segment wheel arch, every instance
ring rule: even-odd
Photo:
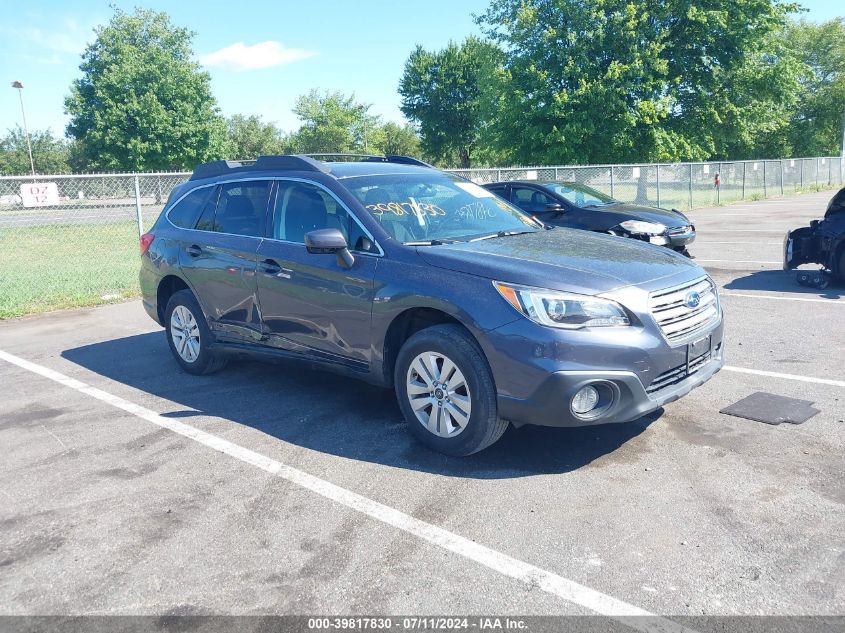
[[[164,313],[171,296],[177,292],[187,289],[192,290],[185,280],[178,276],[173,274],[169,274],[162,278],[157,287],[156,298],[156,309],[160,324],[164,325]]]
[[[471,337],[483,354],[483,349],[477,338],[469,327],[454,315],[435,307],[419,306],[408,308],[394,316],[387,329],[383,340],[381,381],[384,386],[389,387],[393,386],[393,376],[396,360],[403,344],[416,333],[431,326],[445,324],[450,324],[459,326]]]

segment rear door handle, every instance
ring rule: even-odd
[[[280,277],[281,278],[290,279],[292,270],[281,267],[275,260],[269,259],[265,259],[259,263],[259,268],[260,272],[268,276]]]
[[[187,253],[192,257],[199,257],[202,253],[202,248],[197,245],[192,245],[186,249]]]

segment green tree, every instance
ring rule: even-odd
[[[262,155],[273,155],[286,153],[288,146],[288,142],[284,133],[272,123],[265,122],[257,115],[247,116],[237,114],[227,120],[228,132],[228,142],[227,155],[234,159],[252,159]]]
[[[55,139],[49,129],[42,131],[36,130],[29,135],[32,148],[33,163],[37,174],[64,174],[70,171],[68,162],[69,154],[68,143],[63,140]],[[0,175],[27,175],[31,173],[31,168],[25,133],[21,127],[17,126],[7,131],[6,135],[0,138]]]
[[[379,133],[380,139],[377,143],[375,149],[379,152],[386,155],[402,155],[416,157],[420,154],[420,140],[418,135],[411,124],[400,125],[393,122],[387,122],[380,128]]]
[[[694,0],[493,0],[488,11],[477,19],[485,32],[506,50],[502,71],[492,75],[493,88],[486,91],[497,119],[495,144],[520,162],[537,163],[568,162],[577,163],[701,159],[721,154],[738,134],[751,137],[763,108],[749,107],[762,101],[775,104],[794,74],[775,86],[753,79],[779,77],[777,69],[784,61],[775,55],[766,56],[766,45],[797,6],[773,0],[722,0],[713,3]]]
[[[820,24],[814,24],[806,21],[794,22],[787,27],[783,39],[804,64],[806,72],[803,76],[801,97],[790,126],[790,142],[795,156],[833,155],[840,153],[845,113],[845,18],[840,17]]]
[[[91,168],[128,170],[189,169],[204,161],[221,157],[225,151],[226,127],[211,93],[209,75],[193,60],[192,41],[193,33],[186,29],[172,25],[167,14],[139,8],[130,14],[117,9],[109,24],[95,29],[96,39],[82,52],[81,77],[73,82],[70,95],[65,99],[65,109],[71,120],[66,130],[71,137],[84,140],[83,147]]]
[[[370,152],[379,140],[380,117],[369,113],[370,105],[355,101],[354,95],[348,96],[340,92],[321,92],[315,89],[297,99],[293,112],[303,121],[301,127],[289,138],[292,150],[301,153],[362,152]]]
[[[399,86],[402,113],[419,126],[422,150],[441,162],[453,163],[457,157],[458,164],[465,168],[470,166],[485,124],[482,105],[482,78],[494,69],[501,54],[497,47],[475,37],[470,37],[460,44],[450,42],[446,48],[439,51],[429,51],[418,45],[407,60]]]

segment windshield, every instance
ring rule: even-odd
[[[423,174],[366,176],[345,178],[341,181],[393,238],[404,243],[422,243],[460,241],[500,234],[531,232],[541,229],[541,225],[529,216],[482,187],[449,174],[433,172]]]
[[[576,206],[594,206],[608,204],[616,202],[614,199],[602,193],[587,186],[573,183],[550,183],[543,185],[547,188]]]

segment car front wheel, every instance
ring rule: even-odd
[[[439,325],[424,329],[408,339],[399,352],[394,375],[396,392],[400,407],[415,437],[434,450],[453,456],[466,456],[482,450],[497,441],[509,425],[498,417],[495,386],[487,360],[475,341],[465,329],[456,325]]]
[[[212,373],[222,368],[226,362],[225,356],[215,353],[211,348],[211,333],[198,303],[190,290],[182,290],[173,294],[168,302],[165,312],[165,325],[168,344],[177,362],[188,373],[199,375]]]

